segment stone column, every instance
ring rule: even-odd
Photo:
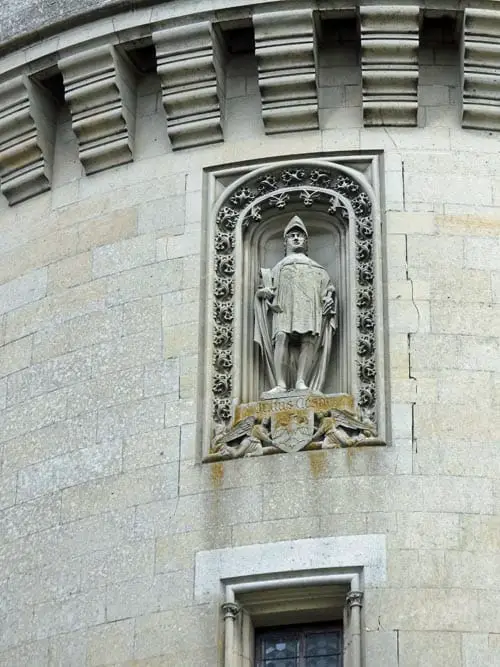
[[[361,610],[363,597],[363,593],[361,591],[351,590],[346,597],[346,604],[349,620],[349,628],[351,640],[351,664],[355,666],[361,665]]]
[[[221,605],[222,612],[223,612],[225,636],[225,644],[224,667],[232,667],[233,663],[234,647],[234,625],[237,617],[241,610],[241,608],[239,604],[235,602],[226,602]]]

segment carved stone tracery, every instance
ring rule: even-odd
[[[234,330],[235,261],[236,235],[240,224],[243,235],[251,227],[261,223],[266,214],[282,212],[294,206],[319,207],[332,216],[336,216],[346,225],[352,225],[355,238],[353,257],[355,263],[356,287],[351,296],[356,304],[356,339],[354,347],[357,371],[357,392],[356,401],[364,418],[376,424],[377,404],[376,365],[374,235],[372,204],[370,197],[356,180],[342,171],[339,166],[323,164],[319,168],[310,163],[299,163],[286,167],[278,165],[267,173],[257,173],[225,200],[217,213],[214,243],[214,277],[213,343],[214,347],[212,385],[214,421],[219,424],[229,422],[232,412],[232,376],[235,363],[240,363],[234,357]]]

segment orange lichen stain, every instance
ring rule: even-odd
[[[224,477],[224,466],[223,462],[216,462],[211,464],[211,477],[212,485],[216,488],[221,488],[223,483]]]
[[[312,451],[308,452],[309,463],[311,472],[313,477],[317,479],[326,471],[327,467],[327,455],[326,451],[320,450],[318,451]]]

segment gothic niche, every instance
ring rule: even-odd
[[[259,169],[229,188],[216,210],[213,244],[211,335],[213,350],[211,382],[212,404],[212,430],[210,450],[204,460],[213,461],[303,450],[384,445],[380,430],[382,400],[377,360],[381,341],[377,340],[377,244],[369,186],[353,170],[324,161],[307,160],[299,163],[285,163],[266,170]]]

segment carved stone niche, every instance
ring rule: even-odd
[[[378,157],[365,156],[335,161],[328,159],[297,159],[213,172],[209,174],[210,211],[205,241],[205,359],[202,386],[204,461],[209,461],[322,448],[385,445],[384,347],[381,248],[378,194],[373,186],[378,183]],[[261,268],[273,269],[284,257],[284,231],[293,228],[297,215],[306,238],[304,253],[335,288],[335,317],[325,308],[320,316],[335,319],[334,335],[328,339],[331,351],[322,357],[321,385],[275,387],[272,369],[276,339],[272,337],[273,299],[262,300],[264,273],[269,281],[271,272],[261,272]],[[286,337],[290,362],[293,350],[300,367],[301,337],[291,334]],[[265,327],[270,332],[267,359],[255,333]],[[321,346],[315,343],[314,354],[323,354]],[[321,332],[313,340],[323,341]]]

